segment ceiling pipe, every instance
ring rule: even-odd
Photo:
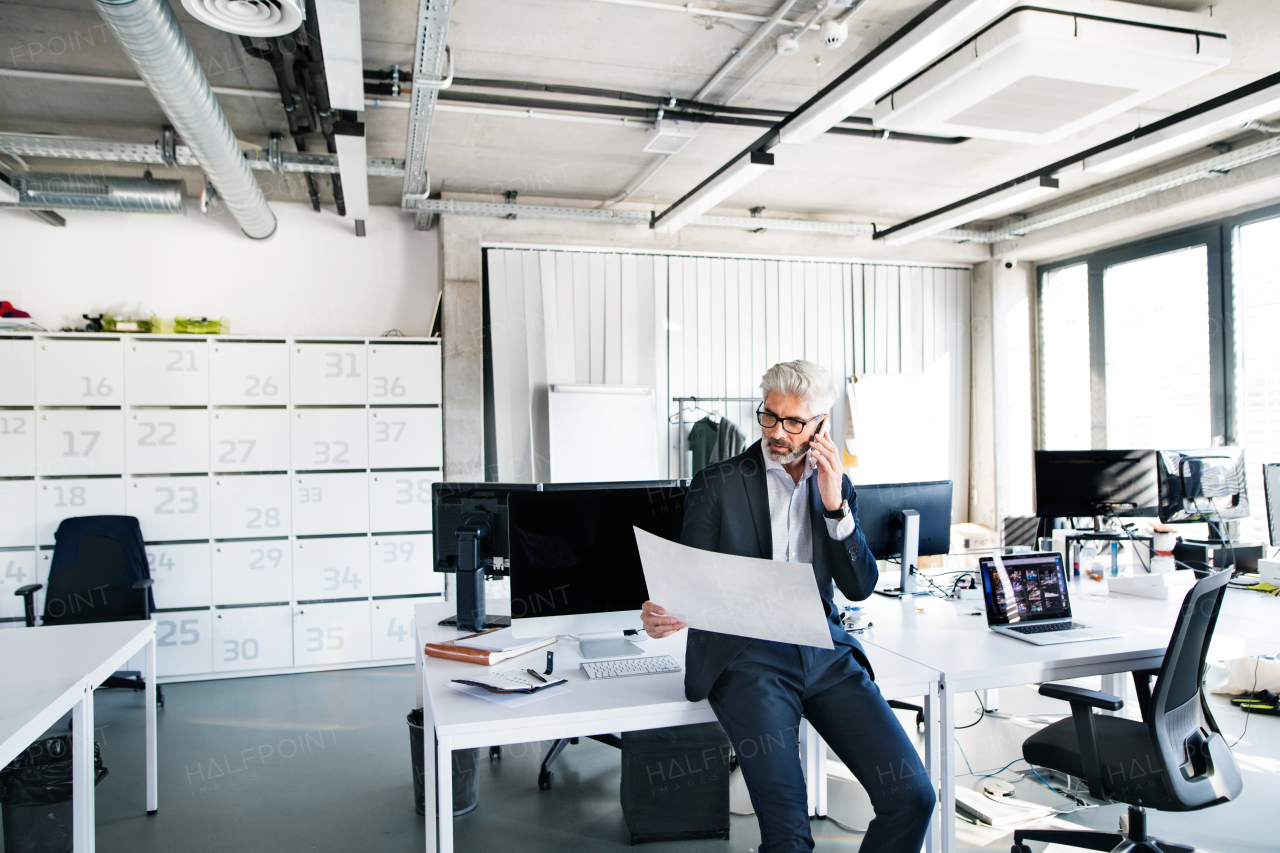
[[[694,97],[694,100],[701,101],[707,98],[712,90],[722,81],[729,71],[733,68],[751,51],[760,44],[798,0],[785,0],[775,11],[740,48],[736,49],[730,57]]]
[[[106,177],[87,175],[28,172],[14,175],[10,179],[19,196],[15,202],[0,206],[40,210],[79,210],[171,214],[185,214],[186,184],[180,180],[159,180],[147,178]]]
[[[242,155],[236,139],[192,51],[167,0],[94,0],[94,5],[185,143],[191,149],[219,196],[247,236],[262,240],[274,235],[277,221]]]

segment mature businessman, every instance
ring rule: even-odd
[[[806,717],[869,793],[875,813],[860,846],[861,853],[915,853],[921,848],[936,799],[915,747],[874,684],[872,670],[859,643],[843,630],[833,601],[832,582],[852,601],[868,598],[877,579],[876,563],[857,524],[857,495],[843,471],[840,450],[821,430],[837,397],[828,372],[807,360],[775,364],[762,378],[763,401],[757,412],[763,438],[740,455],[697,472],[687,495],[682,540],[685,545],[728,554],[811,564],[825,606],[835,649],[829,650],[690,629],[687,641],[685,690],[690,702],[707,698],[734,746],[758,820],[761,834],[760,853],[807,853],[815,846],[809,829],[806,788],[798,756],[798,733],[801,717]],[[665,615],[660,603],[646,602],[642,613],[646,632],[655,639],[685,628],[684,624]]]

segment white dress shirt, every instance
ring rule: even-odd
[[[774,560],[807,563],[812,563],[813,553],[812,532],[809,511],[809,487],[814,470],[806,464],[803,476],[797,484],[781,464],[770,458],[765,442],[761,438],[761,447],[765,467],[771,524]],[[824,518],[830,538],[841,542],[854,532],[855,522],[851,513],[847,514],[840,520]]]

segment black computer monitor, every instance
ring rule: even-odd
[[[469,483],[446,482],[432,484],[432,522],[435,572],[456,572],[457,619],[444,619],[441,624],[456,624],[462,630],[477,630],[509,624],[509,618],[504,616],[488,616],[485,611],[484,578],[507,575],[506,563],[509,558],[508,505],[510,494],[537,492],[539,484]]]
[[[1158,453],[1159,497],[1159,517],[1162,522],[1171,523],[1206,521],[1216,526],[1218,522],[1249,517],[1250,513],[1246,487],[1246,473],[1243,447],[1231,446],[1192,450],[1163,450]]]
[[[1159,510],[1159,494],[1157,480],[1155,450],[1110,450],[1054,451],[1037,450],[1035,454],[1035,483],[1037,515],[1042,518],[1103,516],[1155,517]]]
[[[639,648],[622,640],[622,631],[638,627],[640,609],[648,594],[633,527],[678,543],[683,526],[686,489],[683,484],[657,481],[617,488],[612,484],[581,484],[579,489],[564,483],[537,493],[511,494],[510,499],[512,627],[516,637],[576,634],[585,658],[639,653]]]
[[[916,558],[921,555],[949,554],[953,483],[949,480],[914,483],[861,485],[856,488],[858,507],[858,523],[873,555],[878,559],[901,557],[901,583],[897,589],[881,591],[885,594],[902,595],[918,594],[915,588]]]
[[[1264,492],[1267,510],[1270,545],[1274,547],[1280,547],[1280,463],[1268,463],[1263,466],[1263,476]]]

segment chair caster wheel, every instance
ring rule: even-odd
[[[549,771],[539,773],[538,784],[540,789],[547,790],[551,788],[553,784],[554,774]]]
[[[1011,853],[1033,853],[1032,849],[1027,845],[1018,843],[1014,843],[1011,847]]]
[[[489,749],[489,758],[491,761],[495,759],[501,760],[502,756],[502,746],[491,746]]]

